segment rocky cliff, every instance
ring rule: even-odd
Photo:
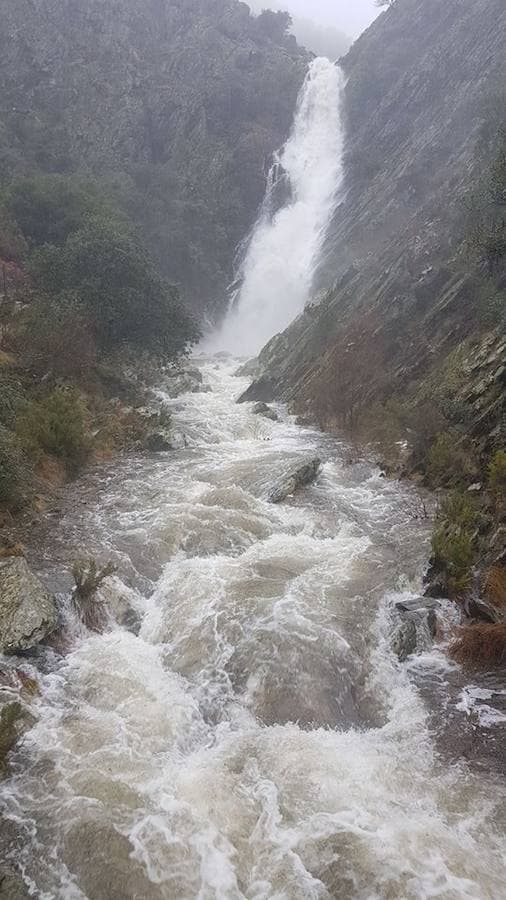
[[[100,179],[106,192],[113,193],[140,227],[165,276],[182,285],[188,301],[200,312],[219,303],[231,272],[234,249],[250,228],[263,195],[269,158],[289,132],[298,91],[306,71],[307,55],[287,33],[285,19],[272,13],[254,19],[245,3],[228,0],[4,0],[0,41],[0,80],[3,86],[0,113],[0,167],[4,179],[36,170],[51,172],[84,172]]]
[[[392,398],[420,397],[453,372],[447,388],[459,398],[459,416],[469,416],[490,435],[503,419],[504,356],[504,259],[474,260],[466,232],[469,226],[469,209],[498,151],[498,132],[506,120],[506,6],[502,0],[397,0],[356,43],[342,63],[347,77],[345,104],[347,127],[346,173],[343,194],[330,229],[311,306],[283,335],[274,339],[261,354],[262,373],[248,395],[261,399],[284,398],[300,409],[321,407],[322,395],[334,389],[337,407],[350,406],[336,419],[357,421],[357,412]],[[499,195],[485,201],[499,209],[503,200]],[[504,235],[504,221],[496,227],[495,240]],[[491,315],[487,303],[493,297],[496,311]]]

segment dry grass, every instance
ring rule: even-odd
[[[506,664],[506,623],[502,624],[479,624],[467,626],[460,629],[450,648],[450,652],[453,658],[464,665],[483,668],[501,666]]]
[[[506,568],[501,566],[496,566],[491,568],[485,573],[484,586],[485,595],[494,605],[499,607],[506,606]]]

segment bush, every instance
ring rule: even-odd
[[[79,396],[75,390],[58,388],[41,401],[31,403],[19,421],[17,431],[22,444],[35,459],[40,458],[41,453],[46,453],[62,459],[70,470],[75,470],[83,464],[90,449],[90,445],[86,431],[83,405]]]
[[[454,491],[445,498],[438,513],[436,526],[432,536],[432,559],[435,569],[443,575],[448,593],[452,595],[459,594],[467,589],[471,583],[472,567],[476,556],[477,544],[476,530],[479,517],[477,509],[465,494]]]
[[[0,426],[0,503],[4,503],[13,510],[17,510],[23,506],[27,498],[27,491],[30,481],[30,471],[20,445],[15,436],[2,426]]]
[[[506,624],[477,624],[461,628],[457,636],[450,646],[451,655],[458,661],[465,665],[476,666],[500,666],[506,662]]]
[[[21,383],[11,374],[7,372],[0,372],[0,424],[10,429],[14,427],[16,419],[20,412],[26,404],[26,396],[25,391]]]
[[[500,450],[496,452],[491,461],[488,470],[488,477],[489,487],[494,496],[499,500],[504,499],[506,492],[506,450]]]
[[[440,435],[428,451],[426,468],[428,477],[433,486],[457,486],[467,482],[473,477],[477,475],[477,468],[473,460],[471,452],[466,448],[457,432],[449,431]]]
[[[26,363],[31,370],[40,375],[50,374],[67,379],[84,379],[96,368],[96,346],[90,325],[81,304],[72,294],[53,298],[42,298],[32,304],[26,313],[17,339]]]
[[[33,246],[40,246],[46,244],[63,245],[69,235],[76,231],[89,216],[103,208],[97,197],[90,193],[90,186],[85,187],[74,179],[59,175],[38,175],[33,177],[20,179],[10,186],[5,196],[5,205],[27,241]]]
[[[170,357],[184,351],[187,345],[197,339],[199,330],[180,302],[176,288],[167,284],[155,269],[148,255],[132,233],[119,221],[92,219],[79,231],[70,235],[63,248],[49,246],[41,247],[31,258],[31,272],[40,288],[52,295],[72,294],[78,299],[92,328],[98,345],[106,350],[125,344],[146,347]]]
[[[486,597],[494,604],[500,606],[506,606],[506,568],[503,566],[493,566],[485,572],[484,583],[484,589]]]

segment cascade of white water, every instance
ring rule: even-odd
[[[213,349],[227,349],[242,355],[253,355],[275,334],[287,326],[302,310],[309,297],[314,273],[325,232],[334,208],[342,178],[343,131],[341,121],[341,92],[343,76],[340,70],[327,59],[317,58],[312,62],[299,99],[292,132],[287,142],[275,159],[272,175],[268,182],[266,198],[252,234],[241,272],[241,286],[234,300],[233,306],[222,327],[206,344]],[[269,198],[273,189],[274,174],[281,171],[287,183],[287,200],[274,213]]]

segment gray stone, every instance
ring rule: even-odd
[[[407,620],[398,626],[392,638],[392,649],[397,656],[400,662],[404,662],[410,655],[414,653],[417,648],[417,631],[415,623],[411,620]]]
[[[321,463],[320,459],[314,458],[303,463],[292,470],[279,480],[278,484],[272,489],[269,495],[269,501],[273,503],[277,503],[281,502],[301,488],[313,482],[316,478],[320,469]]]
[[[145,447],[148,451],[157,453],[169,451],[173,449],[173,447],[171,442],[166,435],[161,432],[153,432],[148,434],[145,440]]]
[[[396,609],[402,612],[415,612],[433,610],[440,608],[440,604],[435,598],[427,597],[419,597],[401,601],[396,603]]]
[[[257,402],[253,408],[253,413],[255,414],[271,420],[272,421],[279,421],[279,417],[276,411],[263,402]]]
[[[29,569],[25,559],[21,557],[11,557],[0,562],[0,652],[13,653],[32,649],[55,629],[57,622],[57,612],[55,599]]]

